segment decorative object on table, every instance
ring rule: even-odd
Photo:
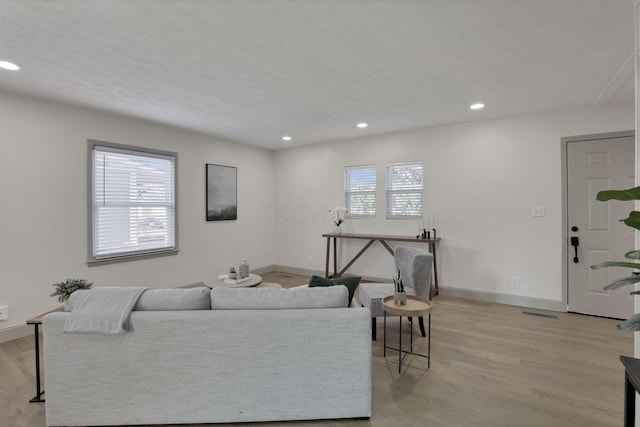
[[[243,259],[238,269],[238,279],[249,277],[249,265],[246,260],[247,259]]]
[[[208,164],[206,166],[206,221],[233,220],[237,219],[237,167]]]
[[[63,303],[65,311],[70,311],[69,300],[71,294],[77,290],[89,289],[93,286],[93,282],[89,282],[85,279],[65,279],[67,280],[57,283],[55,283],[51,286],[54,286],[55,290],[50,296],[54,297],[55,295],[58,299],[58,302]]]
[[[341,226],[344,221],[344,216],[347,210],[345,207],[336,207],[332,210],[329,210],[329,212],[332,216],[333,224],[334,222],[333,233],[342,233],[342,228]]]
[[[231,267],[229,268],[228,277],[230,279],[236,279],[237,275],[235,267]]]
[[[597,193],[596,200],[601,201],[617,200],[622,201],[640,200],[640,187],[635,187],[627,190],[604,190]],[[625,254],[625,258],[632,261],[608,261],[590,267],[596,269],[608,267],[619,267],[630,268],[635,270],[640,269],[640,265],[634,261],[640,260],[640,250],[633,250]],[[634,272],[631,276],[618,279],[605,286],[603,290],[613,290],[628,285],[634,284],[640,282],[640,275]],[[636,313],[630,318],[624,321],[618,325],[618,329],[623,330],[640,331],[640,313]],[[626,225],[640,231],[640,212],[636,211],[631,211],[628,218],[622,220]],[[640,294],[640,291],[634,291],[629,294],[634,295]]]
[[[421,237],[423,239],[429,239],[431,238],[430,231],[427,231],[426,228],[422,230],[422,234],[419,236],[416,237]]]
[[[394,286],[394,300],[395,304],[406,305],[407,295],[404,285],[404,283],[401,277],[401,273],[398,268],[397,275],[393,278]]]

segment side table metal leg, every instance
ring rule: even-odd
[[[402,359],[402,316],[399,316],[399,333],[398,362],[398,366],[399,366],[398,370],[399,374],[401,373]]]
[[[35,323],[34,325],[35,347],[35,352],[36,384],[36,396],[29,401],[32,403],[36,403],[45,402],[45,399],[40,398],[44,394],[44,390],[41,390],[40,364],[39,337],[39,324]]]
[[[428,364],[428,368],[430,368],[430,362],[431,358],[430,358],[431,338],[431,313],[429,313],[428,322]]]
[[[384,328],[383,335],[383,357],[386,357],[386,347],[387,349],[386,342],[386,322],[387,314],[385,310],[384,313],[384,319],[383,324],[384,322],[383,330]]]
[[[410,352],[413,352],[413,324],[411,321],[410,336]]]

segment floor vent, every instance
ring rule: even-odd
[[[540,317],[556,319],[559,319],[558,316],[547,314],[532,312],[526,311],[521,312],[526,315],[536,316]]]

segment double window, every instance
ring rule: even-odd
[[[405,219],[419,218],[423,216],[423,167],[422,162],[389,163],[386,168],[386,218],[391,219]],[[375,165],[345,167],[345,203],[347,210],[347,217],[354,218],[371,218],[376,216],[376,197],[377,185]]]
[[[177,154],[96,141],[89,141],[90,153],[90,238],[89,261],[110,261],[170,254],[177,252],[176,222],[177,213],[176,200],[176,180]]]

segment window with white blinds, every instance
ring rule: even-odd
[[[367,217],[375,217],[376,213],[376,168],[374,164],[367,166],[363,166],[349,167],[345,168],[345,204],[347,211],[346,216],[350,218]]]
[[[91,236],[90,261],[128,258],[168,252],[176,250],[176,168],[177,154],[117,145],[95,141],[89,141],[91,152]]]
[[[421,162],[414,162],[412,163],[399,163],[387,165],[387,211],[386,218],[396,219],[422,217],[423,213],[423,166]]]

